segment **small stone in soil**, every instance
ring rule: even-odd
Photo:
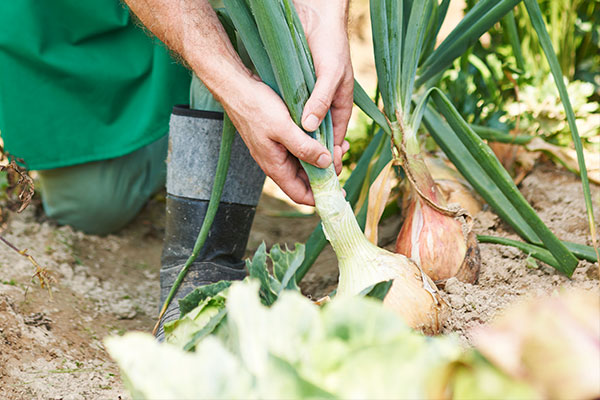
[[[39,312],[37,313],[32,313],[31,315],[24,317],[24,323],[27,325],[39,327],[40,326],[44,326],[47,330],[51,330],[51,326],[52,320],[43,313]]]
[[[462,285],[460,281],[455,277],[450,277],[446,282],[444,290],[448,293],[451,294],[459,294],[462,290]]]

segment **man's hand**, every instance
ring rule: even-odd
[[[305,106],[302,118],[302,123],[305,130],[312,131],[316,130],[328,111],[331,110],[334,132],[334,159],[336,171],[339,175],[342,167],[341,157],[348,149],[348,144],[344,140],[353,105],[353,87],[354,81],[347,34],[348,2],[344,0],[294,0],[295,5],[304,28],[307,39],[313,58],[317,79],[315,87]]]
[[[249,149],[251,154],[265,173],[294,201],[301,204],[314,205],[313,195],[309,185],[308,178],[298,159],[322,168],[329,166],[332,162],[330,153],[324,146],[309,136],[293,122],[283,101],[272,89],[260,81],[256,80],[245,81],[239,80],[233,83],[239,88],[232,90],[253,94],[249,96],[235,96],[219,99]]]
[[[160,39],[185,60],[225,109],[260,167],[296,202],[313,206],[314,201],[307,177],[296,158],[319,167],[325,167],[332,163],[331,157],[326,148],[307,135],[294,124],[284,103],[268,86],[257,80],[243,64],[230,42],[216,15],[207,0],[125,0],[141,21]],[[334,160],[338,174],[341,169],[341,157],[348,144],[343,141],[351,111],[353,83],[346,32],[347,0],[298,0],[297,4],[313,56],[317,77],[315,89],[306,105],[302,119],[305,130],[315,130],[331,105],[335,137]]]

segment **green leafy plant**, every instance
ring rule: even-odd
[[[246,399],[347,399],[364,398],[483,399],[516,398],[536,399],[595,398],[600,394],[597,384],[600,349],[598,345],[600,301],[593,293],[572,292],[524,303],[507,310],[499,321],[473,331],[475,347],[466,347],[454,336],[426,337],[409,328],[396,314],[382,306],[380,301],[362,297],[340,297],[320,307],[293,290],[285,290],[270,308],[263,304],[257,279],[234,283],[228,290],[225,309],[227,316],[216,330],[199,341],[192,352],[183,351],[179,346],[157,343],[152,336],[142,333],[128,333],[122,337],[112,337],[105,340],[107,350],[120,366],[125,385],[135,399],[174,398]]]
[[[396,81],[398,74],[387,67],[394,67],[393,52],[398,52],[398,46],[385,49],[386,38],[390,44],[390,30],[381,29],[373,41],[382,44],[384,50],[376,51],[376,59],[387,59],[379,77],[384,104],[384,112],[390,121],[390,109],[394,113],[396,99],[400,99],[403,114],[410,112],[410,102],[415,101],[424,112],[424,124],[448,157],[471,184],[502,218],[506,221],[527,241],[549,250],[555,260],[552,264],[569,276],[578,264],[576,258],[548,229],[518,192],[510,177],[491,152],[487,146],[464,120],[442,91],[435,89],[420,93],[420,97],[407,100],[407,95],[383,94],[384,89],[394,94],[394,88],[386,85]],[[455,29],[435,50],[417,57],[419,61],[415,83],[416,88],[423,85],[430,87],[434,85],[439,75],[473,44],[477,42],[479,36],[508,14],[519,1],[504,1],[496,2],[483,0],[474,5]],[[535,30],[540,39],[540,44],[549,61],[550,68],[558,89],[577,154],[578,164],[582,179],[591,234],[594,245],[596,236],[588,178],[574,113],[566,91],[558,63],[536,1],[525,0],[525,4]],[[355,101],[366,113],[383,126],[388,121],[362,91],[356,91]],[[401,78],[407,79],[401,88],[412,88],[412,78],[406,78],[405,69],[401,69]],[[415,132],[421,117],[416,113],[417,119],[411,119],[410,131]],[[395,2],[383,3],[392,5],[383,8],[391,16],[397,15],[390,11],[394,6]],[[420,40],[410,40],[408,46],[419,46]],[[434,100],[433,104],[425,107],[428,95]],[[374,22],[384,20],[382,11]],[[420,26],[416,21],[410,27]]]
[[[551,143],[562,146],[570,146],[572,140],[566,120],[565,111],[561,104],[559,94],[552,82],[552,78],[549,74],[538,86],[526,85],[519,90],[519,98],[508,102],[505,107],[507,117],[514,121],[519,117],[519,123],[518,130],[525,134],[539,136]],[[594,94],[594,86],[590,83],[578,81],[567,83],[567,92],[572,102],[576,123],[580,131],[581,140],[592,150],[594,144],[598,147],[599,127],[598,120],[600,116],[600,103],[588,100]]]
[[[164,330],[167,343],[175,344],[187,350],[193,349],[198,342],[218,329],[225,320],[226,316],[225,304],[228,294],[228,290],[231,285],[232,281],[220,281],[213,284],[198,287],[179,301],[180,318],[164,325]],[[276,243],[268,253],[264,241],[256,251],[252,259],[246,260],[246,264],[249,274],[248,279],[253,279],[260,282],[260,301],[267,306],[271,306],[278,298],[284,290],[300,291],[296,281],[295,273],[302,262],[304,257],[304,245],[298,243],[293,250],[283,249]],[[269,274],[269,266],[272,270],[274,274]]]

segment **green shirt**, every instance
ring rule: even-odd
[[[190,73],[171,58],[165,46],[136,26],[128,11],[119,0],[0,0],[0,134],[9,153],[24,160],[29,169],[49,169],[122,156],[155,141],[167,133],[169,117],[173,104],[188,102]]]

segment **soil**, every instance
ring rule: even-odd
[[[160,264],[161,239],[164,228],[164,197],[156,196],[136,219],[119,234],[102,237],[82,234],[68,227],[59,227],[39,216],[40,212],[32,205],[24,213],[11,215],[4,237],[20,249],[29,248],[29,254],[52,273],[57,282],[52,285],[52,296],[30,278],[36,269],[27,259],[4,245],[0,246],[0,398],[13,399],[31,398],[56,399],[110,399],[127,398],[115,366],[103,349],[102,338],[132,330],[151,330],[158,305],[158,272]],[[488,321],[516,300],[530,295],[551,294],[566,288],[577,287],[600,293],[597,265],[582,261],[571,280],[540,262],[532,263],[525,254],[511,248],[481,243],[482,266],[478,284],[472,285],[450,280],[446,286],[445,297],[453,309],[443,332],[456,332],[468,342],[469,329]],[[590,245],[580,184],[575,176],[551,164],[541,164],[521,183],[521,190],[543,219],[560,238]],[[279,198],[280,194],[269,183],[261,199],[246,253],[250,256],[263,240],[269,246],[278,243],[292,245],[297,241],[304,241],[318,222],[317,216],[293,217],[282,216],[298,210]],[[327,247],[302,283],[304,293],[314,298],[329,293],[337,283],[337,265],[332,251]],[[477,233],[517,237],[492,211],[482,211],[476,217],[475,229]],[[383,221],[380,230],[380,244],[392,246],[400,223],[398,216]],[[596,200],[600,191],[594,186]]]

